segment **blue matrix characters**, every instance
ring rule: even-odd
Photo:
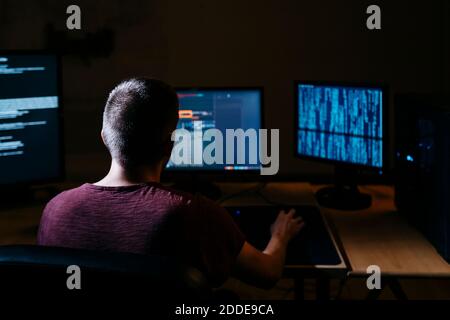
[[[382,121],[383,93],[382,89],[371,88],[298,84],[298,146],[297,150],[299,155],[319,158],[371,167],[381,168],[383,164],[383,126]]]

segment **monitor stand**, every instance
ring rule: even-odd
[[[171,187],[174,189],[187,192],[194,194],[198,193],[212,200],[216,200],[220,198],[222,194],[220,187],[216,184],[205,178],[195,177],[190,178],[192,179],[185,180],[181,180],[174,183]]]
[[[315,195],[317,201],[321,206],[340,210],[361,210],[369,208],[371,205],[371,197],[369,194],[361,193],[358,188],[357,183],[357,170],[339,166],[335,166],[335,182],[334,186],[325,187],[317,191]]]

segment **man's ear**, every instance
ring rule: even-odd
[[[106,145],[105,141],[104,132],[102,128],[100,135],[102,140],[105,145]]]

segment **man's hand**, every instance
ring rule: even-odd
[[[237,258],[236,265],[236,271],[238,278],[248,283],[266,288],[270,288],[274,286],[277,281],[281,278],[283,272],[285,259],[286,249],[288,243],[303,227],[304,223],[301,217],[295,217],[295,210],[291,209],[288,213],[281,211],[271,227],[272,236],[266,248],[262,253],[247,242],[245,242]]]
[[[300,217],[295,217],[295,210],[291,209],[288,213],[283,212],[285,211],[280,211],[275,221],[271,227],[271,231],[272,237],[276,238],[284,244],[286,244],[302,229],[304,225],[304,220]]]

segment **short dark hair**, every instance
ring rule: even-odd
[[[178,101],[177,94],[171,86],[159,80],[147,78],[131,78],[118,84],[110,93],[104,109],[103,118],[103,138],[112,158],[119,162],[122,166],[128,168],[146,164],[154,164],[162,160],[165,154],[165,148],[170,141],[170,135],[175,128],[178,118]]]

